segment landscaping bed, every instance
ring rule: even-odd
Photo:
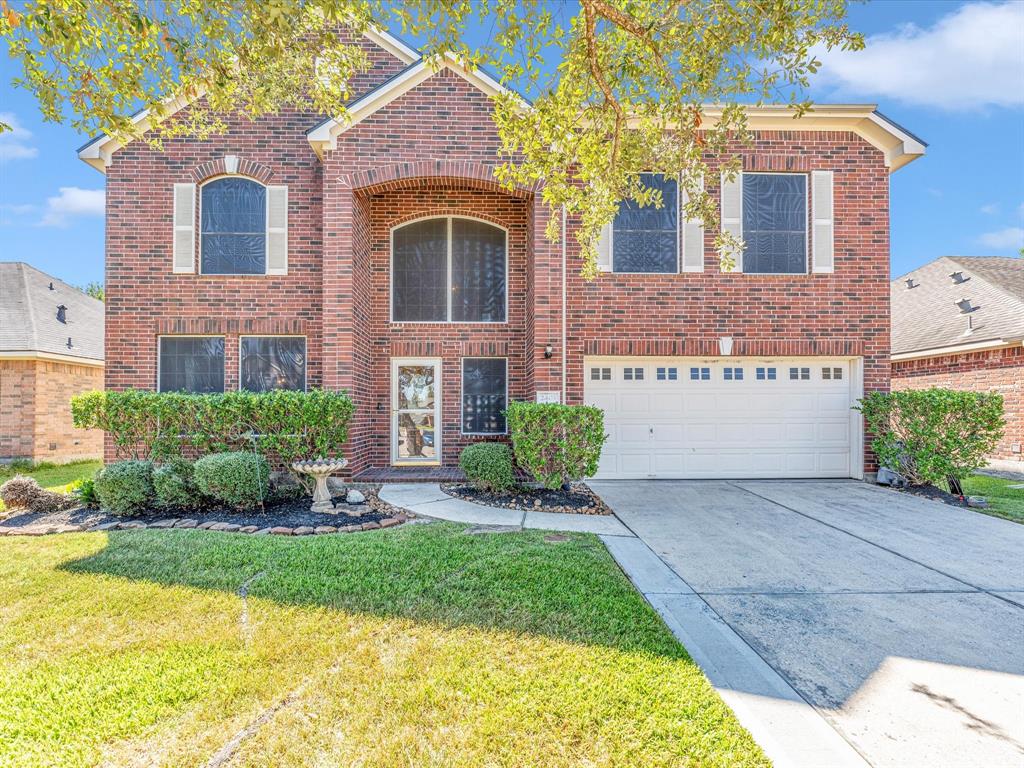
[[[494,491],[484,490],[468,483],[449,483],[441,485],[441,489],[446,493],[457,498],[487,506],[532,511],[594,515],[610,515],[611,511],[597,494],[584,483],[571,483],[568,490],[553,490],[545,488],[519,487],[504,491]]]
[[[336,512],[312,512],[308,495],[281,497],[268,502],[262,509],[238,510],[221,506],[198,509],[152,508],[134,515],[122,516],[114,515],[102,510],[81,507],[55,512],[17,514],[0,523],[0,534],[7,535],[55,533],[94,530],[157,528],[195,528],[219,531],[257,534],[298,535],[357,531],[393,526],[407,520],[409,514],[378,499],[379,486],[355,486],[365,496],[365,502],[356,504],[346,503],[344,494],[334,497]]]

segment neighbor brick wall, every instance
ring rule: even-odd
[[[1021,449],[1024,444],[1024,345],[1009,348],[892,362],[892,389],[896,391],[937,387],[959,390],[1000,393],[1004,399],[1005,435],[989,458],[1008,461],[1024,462]]]
[[[99,457],[103,454],[103,433],[97,430],[80,430],[73,427],[70,404],[73,395],[103,387],[103,371],[101,367],[40,360],[0,360],[0,458],[26,458],[36,461],[66,462]]]

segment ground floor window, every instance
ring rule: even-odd
[[[177,337],[167,336],[159,338],[158,390],[162,392],[180,391],[198,393],[224,392],[224,337]]]
[[[240,389],[257,392],[262,392],[279,389],[290,390],[306,390],[306,339],[302,337],[271,336],[267,337],[245,336],[240,340]]]
[[[504,434],[506,430],[505,411],[507,407],[507,360],[503,358],[464,358],[462,376],[462,430],[464,434]]]

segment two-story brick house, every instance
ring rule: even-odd
[[[347,122],[292,112],[231,121],[228,133],[203,141],[175,137],[159,152],[139,140],[123,146],[103,136],[82,147],[79,156],[107,174],[107,386],[207,391],[278,386],[346,388],[358,403],[348,453],[355,474],[392,466],[453,466],[465,444],[505,434],[503,410],[509,399],[550,399],[603,406],[609,438],[599,472],[604,477],[859,477],[874,468],[853,403],[863,391],[889,388],[888,175],[924,152],[923,143],[867,106],[824,106],[796,121],[784,107],[751,109],[754,145],[736,145],[745,173],[734,183],[706,182],[722,203],[723,223],[748,243],[737,271],[722,273],[712,233],[679,218],[676,181],[656,178],[667,204],[661,210],[625,205],[602,242],[600,278],[584,282],[571,227],[558,243],[544,237],[550,213],[536,189],[503,190],[492,178],[500,147],[489,100],[501,87],[485,74],[449,62],[437,69],[387,33],[371,32],[362,40],[375,64],[360,80]]]

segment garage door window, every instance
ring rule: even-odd
[[[777,376],[776,368],[772,367],[767,368],[759,367],[756,370],[756,380],[776,380]]]
[[[676,381],[678,378],[678,369],[674,367],[658,367],[656,376],[658,381]]]
[[[706,367],[692,367],[690,370],[690,379],[696,381],[710,381],[710,368]]]
[[[823,380],[842,380],[842,368],[838,367],[833,368],[827,367],[822,367],[822,376]]]
[[[611,381],[611,368],[605,367],[593,367],[591,370],[591,381]]]
[[[726,367],[724,370],[724,379],[728,381],[738,381],[743,380],[744,376],[743,368],[738,367],[734,368],[730,367]]]
[[[810,380],[810,369],[806,367],[801,368],[793,367],[789,369],[789,376],[790,380]]]
[[[624,370],[624,380],[629,381],[640,381],[644,380],[644,369],[639,367],[637,368],[626,367]]]

